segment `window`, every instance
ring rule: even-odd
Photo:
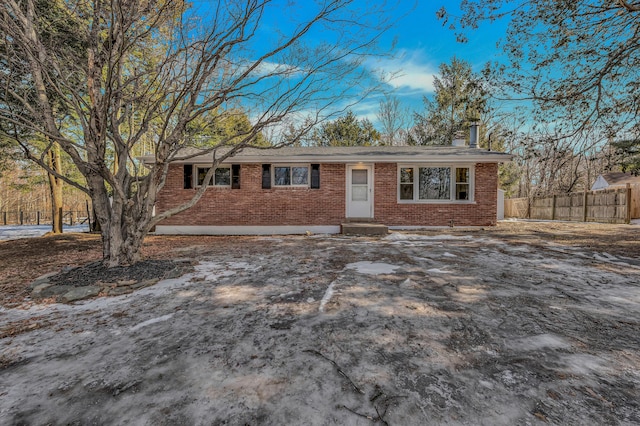
[[[470,191],[469,186],[470,179],[469,178],[469,168],[455,168],[456,172],[455,193],[455,200],[469,200]]]
[[[231,187],[231,168],[228,166],[222,166],[216,168],[214,172],[213,177],[214,186]],[[203,186],[206,176],[210,169],[210,167],[197,167],[196,180],[197,186]],[[206,184],[210,185],[211,181]]]
[[[399,168],[398,198],[400,202],[433,202],[466,201],[472,201],[472,177],[473,169],[469,167],[416,165],[418,166],[403,166]]]
[[[446,200],[450,199],[450,190],[451,172],[450,168],[438,167],[419,167],[419,200]]]
[[[210,168],[198,167],[197,169],[196,182],[196,186],[202,186],[204,182],[204,180]]]
[[[413,168],[400,168],[400,200],[413,200],[414,196],[413,192],[414,184],[413,172]]]
[[[309,184],[309,166],[283,166],[277,165],[273,167],[273,186],[303,186],[307,187]]]

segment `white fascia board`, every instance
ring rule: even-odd
[[[458,163],[491,163],[511,161],[511,156],[507,154],[500,154],[496,155],[444,155],[422,156],[396,156],[392,155],[388,156],[383,155],[377,156],[307,156],[303,157],[299,156],[244,156],[230,157],[222,162],[226,164],[256,164],[267,163],[271,164],[280,163],[302,163],[306,164],[315,163],[341,163],[345,164],[368,163],[441,163],[445,164]],[[212,162],[210,157],[195,157],[188,160],[174,162],[177,164],[182,164],[187,163],[191,164]]]

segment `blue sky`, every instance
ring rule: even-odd
[[[506,33],[506,23],[496,23],[487,25],[467,34],[468,43],[457,43],[455,32],[444,26],[442,21],[437,19],[436,13],[444,4],[448,11],[458,11],[458,1],[430,0],[420,1],[408,13],[406,9],[397,11],[399,18],[398,23],[384,36],[384,42],[391,46],[392,40],[396,39],[396,48],[393,53],[395,58],[379,61],[378,66],[390,72],[398,72],[398,77],[390,83],[388,89],[401,100],[402,104],[412,110],[422,110],[422,96],[430,96],[433,92],[433,76],[438,73],[439,64],[448,63],[455,56],[470,63],[474,71],[479,72],[488,61],[493,61],[499,58],[500,52],[496,45],[497,41]],[[373,121],[380,101],[371,99],[364,102],[356,108],[359,115],[366,116]]]
[[[463,44],[457,42],[455,33],[437,19],[436,12],[444,5],[449,10],[455,12],[460,0],[440,0],[418,1],[404,0],[389,9],[391,14],[384,15],[396,23],[380,38],[381,48],[391,55],[367,60],[365,66],[397,76],[385,86],[386,91],[397,97],[401,102],[403,107],[411,111],[422,111],[422,98],[433,93],[433,76],[438,73],[438,68],[440,64],[449,62],[454,55],[470,63],[475,71],[480,71],[486,62],[496,60],[500,54],[495,44],[505,33],[506,23],[485,24],[482,28],[467,34],[469,41]],[[278,7],[268,9],[261,21],[256,39],[267,45],[269,38],[273,38],[278,31],[286,32],[290,27],[290,18],[301,21],[310,13],[312,2],[308,0],[291,1],[285,0],[273,0]],[[363,101],[351,108],[357,116],[369,118],[375,124],[382,93],[369,94]],[[376,8],[386,2],[369,0],[355,0],[355,7]],[[195,8],[207,9],[212,4],[204,0],[194,0]],[[316,30],[312,35],[317,41],[332,36]]]

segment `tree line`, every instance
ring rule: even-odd
[[[378,115],[379,129],[348,111],[341,117],[329,116],[340,105],[352,105],[379,89],[378,81],[362,64],[369,57],[381,52],[375,41],[393,25],[386,3],[362,5],[348,0],[290,3],[286,7],[305,8],[266,41],[261,35],[265,13],[279,4],[270,0],[210,1],[207,16],[195,12],[190,3],[165,0],[130,1],[126,0],[6,0],[0,7],[0,170],[15,167],[6,153],[19,149],[20,155],[46,171],[53,204],[60,203],[63,183],[91,198],[102,233],[104,265],[127,265],[139,260],[142,240],[157,222],[194,206],[207,189],[203,185],[188,202],[153,217],[152,212],[158,191],[162,190],[170,163],[209,153],[213,167],[248,146],[371,144],[447,144],[471,122],[483,122],[480,146],[515,153],[516,161],[500,169],[501,182],[512,194],[527,195],[583,188],[596,172],[614,168],[640,172],[639,145],[640,75],[640,2],[631,1],[466,0],[460,4],[462,14],[451,14],[443,7],[437,14],[463,41],[480,25],[503,18],[509,25],[501,44],[504,61],[491,63],[476,74],[462,58],[441,65],[434,82],[435,95],[424,99],[422,111],[408,112],[391,93],[381,102]],[[147,170],[135,157],[150,152],[156,160]],[[326,39],[312,37],[320,27]]]

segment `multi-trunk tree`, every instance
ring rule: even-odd
[[[319,121],[334,102],[344,102],[369,80],[361,64],[388,23],[384,10],[377,6],[357,10],[352,0],[305,2],[304,7],[283,1],[257,0],[218,0],[190,9],[188,2],[165,0],[53,0],[5,0],[0,6],[0,32],[3,38],[0,53],[0,118],[3,137],[18,141],[27,155],[53,175],[89,194],[101,227],[104,263],[108,266],[130,264],[139,260],[143,238],[156,223],[194,205],[206,190],[206,185],[198,190],[190,201],[153,217],[156,194],[163,188],[170,162],[210,152],[212,167],[247,146],[261,143],[259,134],[296,116]],[[83,176],[79,181],[58,173],[29,141],[33,134],[60,146]],[[206,143],[192,133],[196,130],[219,128],[236,117],[241,107],[250,119],[250,126],[241,126]],[[279,31],[263,29],[264,16],[274,16],[285,7],[292,8],[289,21],[280,15]],[[146,169],[136,159],[143,144],[156,161]],[[285,142],[295,142],[309,127],[304,125],[298,134],[289,135]]]

